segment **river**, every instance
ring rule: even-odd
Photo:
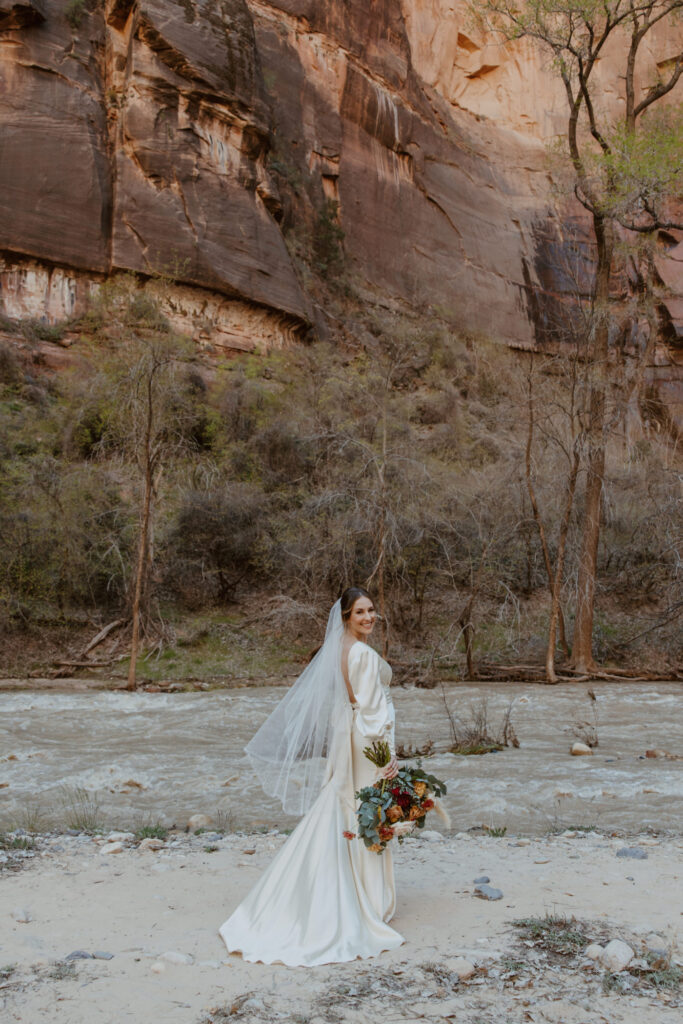
[[[194,693],[161,694],[108,692],[61,693],[19,692],[0,694],[0,827],[67,825],[80,801],[89,813],[96,804],[101,823],[128,828],[158,821],[183,826],[191,813],[211,815],[222,829],[293,824],[261,791],[242,752],[244,744],[283,693],[269,687]],[[550,687],[516,684],[449,684],[444,691],[451,707],[461,719],[467,719],[470,707],[485,696],[494,726],[512,700],[512,720],[521,745],[491,755],[463,757],[448,753],[449,727],[441,691],[394,688],[398,742],[415,745],[431,738],[437,751],[423,765],[448,783],[447,805],[455,830],[487,826],[532,834],[571,825],[634,830],[646,828],[680,830],[683,760],[644,759],[648,747],[683,755],[683,721],[680,683],[595,683],[596,703],[591,702],[584,683]],[[590,719],[597,709],[599,745],[592,756],[570,757],[574,723]]]

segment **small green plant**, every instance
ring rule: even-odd
[[[0,968],[0,982],[5,982],[9,980],[17,968],[15,964],[8,964]]]
[[[79,28],[86,12],[86,0],[69,0],[64,13],[67,21],[74,30]]]
[[[331,199],[326,199],[319,211],[313,235],[313,252],[315,260],[315,267],[320,273],[324,274],[332,270],[341,268],[344,257],[342,245],[344,237],[344,232],[339,222],[339,203]]]
[[[10,317],[3,313],[0,313],[0,331],[9,334],[15,334],[20,333],[21,327],[20,322],[15,319]]]
[[[531,917],[513,921],[513,926],[523,931],[524,937],[535,941],[542,949],[559,957],[565,957],[577,954],[590,942],[585,932],[585,926],[574,918],[568,918],[555,915],[547,915],[543,917]]]
[[[22,808],[18,815],[16,822],[17,826],[26,832],[34,834],[41,831],[45,822],[46,813],[42,803],[35,801],[28,801]]]
[[[497,838],[501,838],[505,836],[507,832],[507,827],[505,826],[498,827],[494,826],[484,826],[484,830],[490,837]]]
[[[453,991],[459,984],[460,979],[456,972],[451,971],[445,966],[437,962],[427,962],[420,965],[420,969],[426,974],[432,976],[439,986],[443,989],[445,993]]]
[[[33,838],[29,836],[23,836],[0,834],[0,849],[11,850],[30,850],[34,849],[35,845]]]
[[[63,338],[65,331],[65,325],[60,323],[52,324],[39,320],[33,319],[22,322],[22,333],[27,340],[35,342],[40,341],[59,342]]]
[[[502,958],[499,964],[502,971],[512,974],[518,974],[527,969],[529,965],[525,961],[517,959],[513,957]]]
[[[657,968],[647,975],[647,981],[659,990],[675,990],[681,987],[683,983],[683,969],[672,962],[670,958],[666,964]]]
[[[164,840],[168,837],[169,830],[158,822],[155,824],[148,824],[141,827],[136,830],[135,835],[138,840],[142,840],[148,838],[154,838]]]
[[[442,697],[451,732],[451,741],[450,752],[466,756],[486,754],[495,751],[500,751],[509,746],[517,748],[520,744],[511,721],[512,702],[508,705],[498,726],[494,728],[489,719],[488,700],[484,697],[476,704],[470,705],[468,717],[462,722],[451,709],[447,700],[445,688],[442,683],[441,689]]]
[[[59,981],[64,980],[75,980],[77,976],[75,961],[54,961],[47,975],[51,980]]]
[[[204,852],[207,853],[211,853],[216,852],[220,849],[217,845],[213,844],[212,845],[208,845],[203,847]]]
[[[649,951],[644,954],[647,967],[629,965],[625,971],[614,974],[608,971],[603,975],[602,990],[606,993],[626,994],[636,992],[642,995],[651,990],[672,992],[678,991],[683,983],[683,969],[673,962],[671,952],[664,955]]]
[[[81,787],[70,788],[62,787],[61,794],[62,804],[65,814],[67,827],[81,832],[92,833],[102,830],[103,825],[101,816],[100,805],[96,795]]]

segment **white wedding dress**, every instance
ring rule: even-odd
[[[219,930],[229,952],[241,952],[244,960],[300,966],[311,966],[370,957],[402,945],[403,937],[387,924],[394,914],[396,901],[391,850],[387,848],[381,855],[368,850],[360,839],[346,840],[343,831],[357,831],[355,792],[378,779],[377,768],[363,755],[363,748],[376,739],[386,739],[394,751],[394,712],[389,687],[392,673],[389,665],[369,646],[357,640],[348,651],[348,677],[357,703],[348,703],[337,724],[328,758],[326,778],[319,796],[253,889]]]

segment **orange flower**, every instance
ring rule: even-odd
[[[413,788],[417,797],[420,798],[425,794],[427,787],[425,781],[419,781],[414,784]]]
[[[422,817],[426,814],[426,810],[422,807],[418,805],[413,805],[410,810],[409,816],[409,820],[416,820]]]
[[[387,819],[392,823],[394,823],[403,817],[403,811],[399,805],[393,805],[387,810],[386,815]]]
[[[394,834],[393,829],[387,826],[381,826],[378,830],[378,834],[382,842],[387,842],[392,839]]]
[[[381,843],[375,843],[368,847],[369,850],[373,852],[379,853],[382,849]]]

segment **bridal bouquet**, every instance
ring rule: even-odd
[[[447,792],[445,783],[418,767],[403,767],[394,778],[380,780],[373,785],[364,788],[355,794],[360,803],[357,813],[358,823],[357,837],[362,839],[368,849],[381,854],[391,840],[396,838],[400,841],[415,828],[424,828],[426,813],[437,807],[436,800]],[[392,760],[389,745],[384,741],[377,741],[364,750],[365,756],[379,768],[385,767]],[[345,833],[346,838],[354,838],[353,833]]]

